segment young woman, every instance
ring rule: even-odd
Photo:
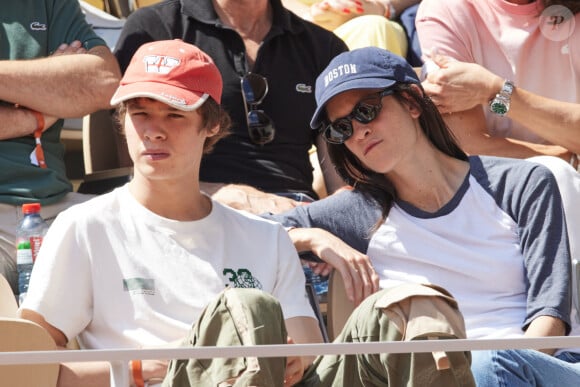
[[[291,228],[289,233],[299,251],[311,250],[329,264],[336,264],[346,255],[348,270],[340,270],[348,289],[358,284],[372,285],[372,272],[358,266],[368,256],[379,276],[381,289],[403,283],[431,283],[444,287],[454,295],[464,316],[468,338],[486,338],[565,335],[578,326],[578,321],[571,322],[570,257],[561,200],[554,177],[545,167],[527,161],[492,157],[467,156],[458,146],[434,104],[425,95],[415,72],[403,59],[385,50],[370,47],[339,54],[318,78],[316,90],[317,108],[310,126],[320,129],[329,144],[329,154],[339,173],[354,189],[277,216],[278,220]],[[580,353],[557,351],[556,356],[532,350],[519,351],[474,351],[472,369],[478,385],[569,385],[580,377]]]

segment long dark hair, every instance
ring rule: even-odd
[[[343,144],[328,144],[328,150],[329,156],[339,175],[349,184],[374,199],[381,208],[382,212],[382,217],[375,226],[375,230],[387,217],[393,202],[398,196],[394,186],[383,174],[375,172],[369,169]],[[398,84],[393,87],[395,91],[393,95],[400,103],[412,103],[420,110],[419,123],[423,132],[435,148],[452,157],[462,160],[467,160],[467,155],[459,146],[454,136],[443,120],[437,108],[431,100],[422,90],[421,86],[417,85],[422,92],[408,84]]]

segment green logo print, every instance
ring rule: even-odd
[[[223,269],[223,274],[225,277],[228,273],[230,275],[227,279],[229,280],[233,287],[240,288],[253,288],[262,289],[262,285],[259,280],[254,277],[248,269],[238,269],[237,272],[229,268]]]

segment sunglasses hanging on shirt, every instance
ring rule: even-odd
[[[257,108],[263,101],[268,91],[268,83],[265,77],[254,73],[247,73],[241,80],[241,88],[246,114],[246,118],[249,136],[252,142],[259,145],[263,145],[269,143],[274,139],[275,131],[275,127],[271,118],[262,110]]]

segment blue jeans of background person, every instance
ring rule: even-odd
[[[535,350],[494,350],[490,351],[472,351],[472,362],[471,369],[478,387],[520,387],[542,386],[575,387],[580,386],[580,353],[568,352],[563,352],[554,357]]]

